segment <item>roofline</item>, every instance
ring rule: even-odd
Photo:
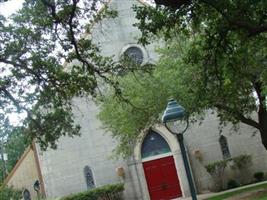
[[[34,141],[33,141],[31,145],[28,146],[22,155],[19,159],[16,164],[6,178],[5,177],[4,184],[2,185],[7,185],[10,180],[13,176],[14,174],[20,166],[23,161],[27,156],[31,150],[32,150],[34,154],[34,158],[38,174],[38,178],[41,183],[41,192],[46,198],[46,195],[44,185],[43,177],[41,171],[41,169],[38,156],[36,145]]]
[[[31,150],[33,150],[31,146],[32,145],[29,145],[24,152],[15,165],[11,171],[5,179],[4,181],[4,185],[8,185],[7,184],[12,177],[23,161]]]
[[[137,1],[146,6],[150,6],[148,3],[143,0],[137,0]]]

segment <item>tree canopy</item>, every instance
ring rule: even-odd
[[[160,52],[162,56],[150,78],[140,74],[138,79],[142,86],[138,85],[134,75],[129,75],[123,78],[122,83],[126,97],[132,101],[132,108],[125,104],[111,99],[112,93],[107,99],[108,103],[104,103],[101,117],[107,128],[113,131],[114,136],[120,138],[124,141],[130,135],[136,137],[142,129],[150,125],[163,110],[168,98],[174,97],[186,108],[193,117],[208,109],[216,110],[221,122],[231,122],[237,127],[240,122],[250,125],[260,132],[263,144],[267,149],[267,122],[266,99],[267,64],[266,60],[267,52],[266,37],[267,11],[267,3],[263,1],[238,0],[232,1],[211,1],[207,0],[187,1],[154,1],[160,5],[153,7],[135,7],[139,21],[136,25],[142,32],[141,43],[146,44],[152,42],[157,37],[166,39],[166,48]],[[144,114],[147,108],[148,114]],[[139,117],[143,120],[138,121]]]
[[[5,115],[3,120],[8,117],[8,113],[26,113],[27,117],[23,124],[29,138],[36,138],[43,148],[50,146],[56,148],[56,141],[63,135],[78,135],[80,127],[74,120],[72,112],[72,98],[76,96],[97,95],[99,90],[99,82],[108,84],[112,87],[111,97],[115,94],[133,107],[127,110],[133,113],[142,110],[142,115],[131,116],[135,124],[124,130],[123,125],[127,119],[116,122],[106,118],[106,124],[115,134],[119,133],[123,143],[130,143],[128,135],[132,136],[147,125],[153,122],[162,110],[162,106],[170,96],[177,98],[192,113],[198,113],[208,108],[216,109],[222,121],[230,121],[235,124],[242,122],[254,127],[260,131],[263,143],[267,148],[266,75],[266,57],[267,5],[266,1],[236,0],[215,1],[211,0],[155,1],[159,6],[135,8],[140,22],[136,24],[142,32],[141,43],[146,44],[154,37],[162,37],[166,40],[172,41],[163,52],[163,59],[151,74],[130,73],[122,78],[116,77],[122,65],[113,62],[111,58],[101,56],[99,47],[95,45],[90,37],[82,37],[86,29],[89,33],[92,26],[87,26],[82,22],[86,21],[90,24],[105,17],[116,17],[116,12],[105,9],[99,12],[100,5],[105,5],[105,0],[91,0],[87,1],[71,0],[64,1],[54,0],[26,0],[21,10],[9,19],[0,16],[0,68],[1,72],[0,81],[0,113]],[[143,87],[131,84],[137,77]],[[64,66],[65,61],[72,63],[72,67]],[[121,109],[120,116],[129,116]],[[257,119],[252,118],[252,113],[257,113]],[[107,96],[107,102],[112,100]]]
[[[27,147],[28,146],[29,146],[31,141],[26,137],[28,136],[24,134],[23,129],[24,128],[18,127],[3,127],[3,125],[1,129],[0,140],[0,153],[1,157],[0,162],[0,181],[1,183],[4,179],[13,168]]]
[[[27,115],[23,123],[24,128],[28,138],[34,138],[40,143],[42,148],[51,147],[56,147],[56,142],[60,136],[65,135],[73,136],[79,134],[79,124],[75,123],[73,117],[71,99],[75,96],[81,96],[88,95],[95,96],[98,92],[98,82],[107,83],[116,88],[116,83],[109,77],[117,66],[110,58],[100,56],[100,49],[92,42],[92,38],[88,37],[82,37],[90,30],[92,23],[105,17],[116,17],[116,12],[107,9],[105,0],[91,0],[87,1],[71,0],[64,1],[52,0],[25,0],[22,9],[8,19],[0,15],[0,69],[1,73],[0,80],[0,113],[4,115],[4,121],[8,118],[10,113],[23,113]],[[72,67],[66,66],[65,62],[72,63]]]

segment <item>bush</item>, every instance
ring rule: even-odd
[[[87,191],[80,193],[67,196],[60,199],[61,200],[121,200],[122,198],[122,193],[124,189],[124,188],[123,184],[115,184],[111,185],[108,185],[100,187]]]
[[[236,188],[240,186],[240,183],[237,181],[233,179],[232,179],[228,181],[227,185],[227,189],[231,189]]]
[[[256,172],[255,174],[254,172],[254,177],[256,180],[256,182],[260,182],[264,180],[264,173],[262,172]]]
[[[14,200],[20,200],[22,197],[22,191],[14,189],[15,188],[9,187],[2,185],[0,188],[0,199],[3,200],[13,199]]]
[[[233,163],[232,168],[235,169],[242,170],[247,168],[252,165],[252,159],[251,155],[247,155],[246,154],[242,155],[232,158]]]
[[[243,154],[245,155],[241,155],[228,159],[214,162],[207,165],[205,165],[205,167],[207,171],[212,177],[214,181],[215,185],[214,184],[215,188],[213,188],[217,191],[221,191],[225,189],[226,185],[224,181],[225,177],[224,172],[225,174],[225,169],[230,165],[232,169],[237,170],[239,171],[242,176],[248,172],[245,173],[246,170],[247,172],[249,168],[252,164],[252,159],[250,155]],[[240,183],[245,182],[240,178],[242,180],[239,180]]]
[[[215,189],[216,191],[220,191],[224,189],[224,176],[225,168],[227,167],[229,160],[223,160],[221,161],[217,161],[213,163],[206,165],[205,167],[207,171],[212,177],[214,181],[215,185]]]
[[[250,180],[252,175],[251,171],[251,167],[253,163],[252,164],[252,159],[251,155],[248,155],[244,154],[236,157],[232,158],[232,166],[231,166],[233,170],[234,170],[236,175],[236,179],[243,185],[247,184],[251,182],[251,180]]]

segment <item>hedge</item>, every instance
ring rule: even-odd
[[[3,185],[1,186],[0,187],[0,200],[9,200],[7,199],[20,200],[22,197],[22,191],[20,190],[15,189],[11,187],[8,187],[4,185]]]
[[[75,194],[70,195],[62,198],[59,200],[122,200],[122,193],[124,189],[124,185],[122,184],[113,184],[111,185],[107,185],[93,189],[83,192]]]

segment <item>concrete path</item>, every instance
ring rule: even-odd
[[[228,190],[216,193],[213,193],[201,194],[197,196],[198,200],[204,200],[211,197],[219,195],[228,193],[243,189],[244,189],[256,186],[266,184],[267,182],[267,181],[262,182],[258,183],[257,183],[244,186],[233,189]],[[173,200],[191,200],[191,197],[187,197],[189,198],[179,198]]]

